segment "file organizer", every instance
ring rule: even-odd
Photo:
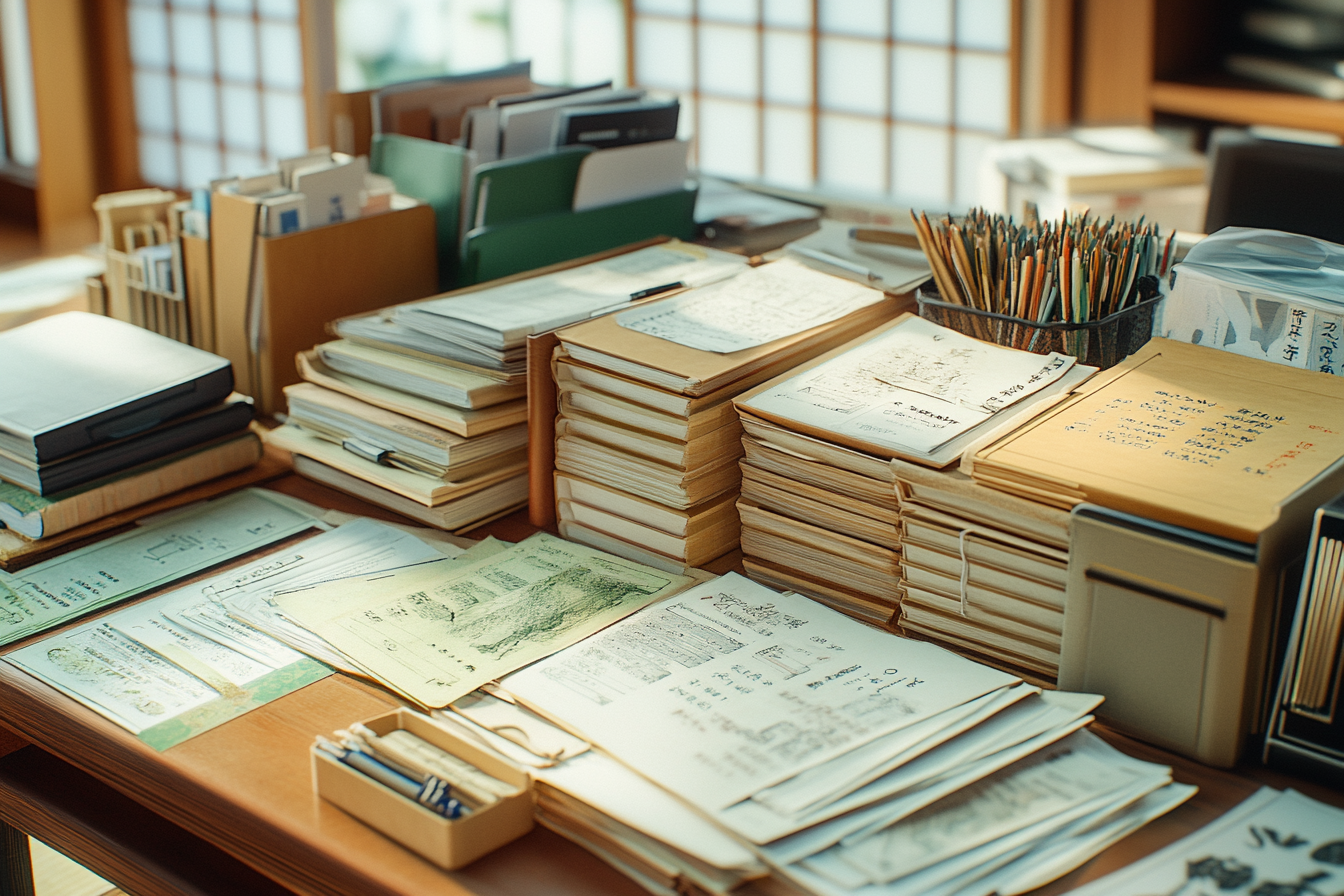
[[[1264,732],[1273,685],[1274,653],[1289,620],[1284,597],[1294,595],[1315,508],[1344,488],[1344,461],[1338,461],[1282,504],[1277,520],[1252,543],[1239,542],[1089,504],[1077,505],[1071,516],[1071,540],[1059,680],[1059,688],[1106,695],[1097,715],[1120,731],[1218,767],[1233,767],[1250,737]]]
[[[697,189],[691,188],[670,193],[577,212],[565,211],[470,230],[463,241],[460,280],[462,285],[473,284],[600,252],[659,236],[691,240],[697,235],[693,215]]]
[[[460,146],[397,134],[377,134],[372,137],[370,157],[370,171],[391,178],[398,192],[425,202],[433,211],[439,270],[439,290],[451,289],[457,282],[459,227],[462,208],[463,181],[467,167],[467,152]]]
[[[1342,658],[1344,654],[1344,633],[1341,629],[1341,602],[1344,598],[1344,549],[1344,494],[1316,510],[1302,584],[1272,712],[1263,757],[1267,764],[1344,787],[1344,706],[1340,702]]]
[[[300,381],[295,364],[295,355],[327,339],[326,321],[433,294],[438,285],[434,212],[428,205],[418,205],[279,236],[257,236],[258,204],[247,197],[218,193],[212,199],[211,240],[215,314],[215,351],[233,362],[237,390],[254,396],[259,414],[269,416],[285,409],[283,387]]]

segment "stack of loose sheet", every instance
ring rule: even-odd
[[[555,791],[543,803],[543,819],[658,892],[724,892],[768,869],[774,883],[807,893],[976,894],[1024,892],[1069,871],[1123,836],[1185,801],[1195,788],[1171,784],[1171,769],[1126,757],[1084,729],[1100,697],[1042,690],[936,646],[864,626],[801,595],[780,593],[731,573],[649,606],[584,641],[502,679],[499,686],[517,701],[603,751],[572,757],[537,777]],[[643,776],[692,810],[677,837],[658,833],[658,822],[621,797],[617,783]],[[679,862],[646,843],[661,838]]]
[[[740,480],[741,428],[730,401],[746,390],[892,318],[898,304],[879,291],[807,268],[787,258],[754,268],[728,281],[558,331],[560,349],[554,363],[560,413],[556,423],[556,495],[560,531],[567,537],[661,568],[678,571],[704,564],[738,547],[738,527],[735,505]]]
[[[462,531],[521,506],[527,498],[526,342],[529,336],[631,303],[632,296],[682,281],[724,279],[746,268],[742,258],[673,241],[616,254],[585,264],[476,287],[335,322],[338,339],[300,357],[300,371],[308,382],[287,390],[289,425],[272,433],[272,441],[294,453],[297,471],[377,504],[448,530]]]
[[[902,555],[900,509],[891,461],[898,457],[932,467],[949,466],[970,444],[1024,421],[1057,401],[1096,370],[1059,353],[1043,356],[981,342],[911,315],[906,315],[734,400],[745,431],[741,513],[744,566],[758,580],[804,593],[853,616],[875,623],[893,622],[901,591]]]
[[[1069,514],[1063,510],[988,488],[956,469],[935,470],[898,459],[891,461],[899,500],[902,579],[900,625],[906,633],[943,643],[1030,676],[1052,681],[1058,673],[1069,543]]]

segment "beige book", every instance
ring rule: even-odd
[[[576,502],[560,499],[557,503],[558,518],[597,531],[606,533],[681,561],[691,566],[700,566],[738,547],[740,525],[736,516],[721,520],[718,525],[689,536],[676,536],[611,513]]]
[[[1013,631],[1046,643],[1051,643],[1058,649],[1062,635],[1063,612],[1059,609],[1046,607],[983,587],[969,588],[964,605],[956,591],[956,582],[951,583],[954,592],[950,593],[939,587],[925,587],[907,578],[903,582],[904,600],[916,600],[927,607],[965,618],[992,628],[996,627],[1006,632]]]
[[[574,436],[564,436],[556,440],[556,470],[578,476],[676,509],[685,510],[702,504],[717,496],[736,491],[740,480],[740,472],[735,457],[728,457],[723,463],[689,472]]]
[[[435,506],[429,506],[357,476],[302,455],[294,455],[294,472],[368,502],[435,527],[460,534],[524,507],[527,497],[527,477],[524,469],[480,489]]]
[[[875,518],[883,515],[883,509],[824,491],[808,484],[787,479],[758,469],[747,463],[742,463],[741,498],[760,507],[833,531],[895,550],[899,549],[900,542],[895,513],[886,510],[887,519]]]
[[[699,438],[730,423],[737,424],[737,415],[730,401],[723,401],[687,416],[670,414],[627,401],[581,386],[566,386],[559,389],[560,413],[566,415],[581,415],[620,422],[661,437],[687,441]]]
[[[688,396],[699,396],[733,384],[746,388],[748,379],[765,373],[772,377],[862,334],[896,315],[901,306],[896,300],[885,298],[836,320],[759,346],[724,353],[697,349],[620,326],[617,315],[610,315],[560,330],[558,336],[567,353],[580,363]],[[738,276],[750,276],[750,271]]]
[[[307,457],[386,490],[390,491],[428,507],[434,507],[470,494],[526,471],[526,449],[519,449],[500,456],[494,469],[471,478],[458,481],[447,481],[441,478],[382,465],[353,454],[336,444],[311,434],[292,424],[287,424],[266,433],[266,441],[297,456]]]
[[[807,482],[830,493],[845,496],[876,507],[885,507],[896,513],[898,507],[897,496],[890,483],[808,459],[787,451],[778,449],[749,435],[743,435],[744,462],[794,481]]]
[[[742,524],[741,543],[744,556],[762,559],[799,571],[815,570],[817,575],[846,589],[895,604],[900,578],[899,554],[866,543],[800,523],[739,502]]]
[[[609,446],[668,465],[691,471],[707,465],[718,465],[728,458],[736,458],[742,454],[741,432],[735,420],[694,440],[682,441],[656,436],[631,427],[581,415],[565,415],[556,421],[556,438],[570,435]]]
[[[815,544],[803,544],[755,527],[745,520],[741,532],[741,544],[744,558],[767,562],[800,573],[817,569],[819,577],[838,588],[861,595],[873,601],[887,604],[893,608],[898,604],[899,578],[832,554]]]
[[[244,468],[259,461],[262,454],[261,440],[253,431],[245,431],[225,436],[140,465],[66,492],[40,496],[11,483],[0,482],[0,523],[29,538],[36,539],[51,536],[155,499]]]
[[[894,482],[894,474],[887,459],[879,457],[820,438],[791,430],[776,423],[758,418],[746,412],[739,404],[738,408],[744,432],[756,439],[780,450],[793,453],[804,458],[885,482]]]
[[[562,537],[665,572],[681,575],[687,575],[694,567],[683,560],[657,552],[646,546],[632,543],[611,534],[587,527],[574,521],[557,519],[557,529]]]
[[[476,410],[459,408],[336,371],[326,365],[315,350],[298,353],[297,363],[300,374],[306,381],[432,425],[464,437],[471,437],[527,422],[527,403],[524,397]]]
[[[478,409],[526,396],[526,383],[507,384],[467,371],[343,340],[320,344],[315,349],[325,365],[342,373],[464,409]]]
[[[1008,546],[1036,556],[1060,571],[1062,584],[1070,553],[1066,550],[1031,538],[1023,538],[1016,532],[990,522],[977,522],[913,501],[902,503],[900,510],[900,524],[903,529],[921,540],[939,547],[946,551],[960,551],[957,542],[962,531],[967,531],[969,540],[987,546]],[[1053,574],[1038,577],[1055,580]]]
[[[557,387],[560,391],[583,389],[598,392],[654,410],[682,418],[686,418],[723,404],[731,395],[726,392],[716,392],[694,397],[658,388],[629,378],[574,362],[561,347],[554,358],[553,371]]]
[[[1062,591],[1067,581],[1067,555],[1052,549],[1046,553],[1011,543],[1009,534],[984,527],[966,525],[960,529],[942,525],[923,516],[930,511],[917,507],[918,512],[902,516],[902,544],[915,544],[957,559],[958,568],[963,554],[972,565],[989,566],[1046,583]]]
[[[1344,379],[1157,337],[1120,364],[1076,389],[1066,402],[975,453],[971,474],[980,481],[1027,497],[1040,496],[1062,507],[1085,501],[1151,519],[1248,543],[1274,525],[1285,502],[1316,478],[1338,466],[1344,450]]]
[[[915,503],[967,521],[971,524],[987,525],[1067,552],[1069,544],[1069,515],[1067,511],[989,487],[960,470],[953,468],[937,470],[895,458],[890,464],[896,480],[896,490],[903,508],[909,503]]]
[[[1038,580],[1004,571],[988,565],[973,563],[968,566],[967,587],[968,594],[975,588],[991,589],[1050,608],[1055,612],[1062,612],[1064,601],[1064,589]],[[936,588],[950,594],[960,594],[961,565],[960,556],[944,553],[912,542],[904,542],[902,546],[902,556],[905,578],[921,587]]]
[[[501,454],[526,447],[528,426],[524,423],[467,438],[311,383],[301,383],[284,388],[290,421],[359,451],[370,453],[370,460],[383,455],[390,465],[445,478],[460,479],[479,472]]]
[[[748,576],[761,583],[782,591],[791,591],[802,594],[849,616],[880,627],[886,627],[891,623],[895,607],[894,603],[875,600],[869,596],[847,591],[836,585],[823,583],[794,570],[752,557],[743,557],[743,566]]]
[[[950,602],[943,607],[961,613],[963,606],[970,617],[982,612],[1011,617],[1059,635],[1064,629],[1064,608],[1055,597],[1043,601],[1021,588],[1010,590],[968,579],[966,583],[966,601],[962,602],[961,577],[908,559],[901,555],[901,584],[905,589],[914,588],[946,598]]]
[[[637,522],[670,535],[684,538],[696,535],[703,531],[723,525],[728,521],[736,524],[738,520],[735,494],[725,494],[702,505],[685,510],[678,510],[613,488],[561,473],[555,473],[556,498],[582,504]]]
[[[1022,642],[1002,646],[989,644],[977,626],[954,617],[917,607],[907,614],[903,604],[899,623],[900,629],[908,635],[950,646],[959,653],[983,659],[987,664],[1013,672],[1028,672],[1024,677],[1029,683],[1053,686],[1058,673],[1058,654],[1046,647]]]

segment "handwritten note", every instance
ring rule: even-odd
[[[623,327],[700,350],[727,353],[766,344],[838,319],[886,298],[881,291],[813,270],[789,258],[746,271],[737,277],[619,314],[616,321]]]
[[[919,318],[908,318],[870,341],[742,402],[745,407],[859,439],[890,451],[927,454],[1062,378],[1076,363],[1072,357],[1056,353],[1041,356],[975,340]]]
[[[874,739],[1016,682],[1014,678],[924,643],[901,639],[857,623],[802,596],[778,593],[732,573],[656,605],[579,644],[507,678],[502,684],[515,696],[569,726],[648,777],[705,810],[714,811]]]

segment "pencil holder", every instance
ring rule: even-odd
[[[982,340],[1042,354],[1057,352],[1074,356],[1079,362],[1103,369],[1113,366],[1145,344],[1151,338],[1156,309],[1164,297],[1161,293],[1098,320],[1078,323],[1059,322],[1041,323],[945,302],[931,282],[916,290],[919,315],[927,320]]]

